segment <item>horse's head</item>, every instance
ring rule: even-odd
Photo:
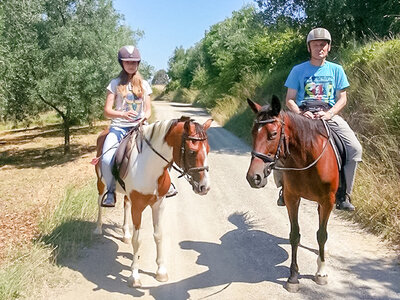
[[[271,105],[262,106],[248,99],[248,103],[250,107],[254,112],[256,116],[252,130],[253,144],[252,157],[246,178],[252,188],[263,188],[267,183],[267,178],[275,164],[284,150],[281,145],[284,144],[283,120],[280,117],[281,104],[279,98],[273,95]]]
[[[187,117],[181,117],[176,123],[172,125],[165,139],[169,145],[173,147],[173,161],[182,169],[183,174],[187,176],[195,193],[202,195],[206,195],[210,188],[210,181],[207,160],[207,156],[210,148],[208,143],[207,130],[211,126],[212,119],[207,120],[202,126]]]

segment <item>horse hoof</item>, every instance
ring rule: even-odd
[[[141,281],[139,280],[141,279],[136,279],[132,277],[129,277],[128,280],[128,286],[135,288],[140,288],[142,285]]]
[[[319,285],[326,285],[328,282],[328,276],[320,276],[316,275],[315,278],[315,282]]]
[[[100,226],[100,229],[99,227],[95,227],[97,228],[92,232],[96,235],[101,235],[102,234],[102,230]]]
[[[298,292],[299,288],[299,283],[294,283],[286,282],[285,288],[288,292],[293,293],[294,293]]]
[[[156,276],[156,280],[160,282],[164,282],[168,281],[168,274],[166,273],[162,274],[157,274]]]

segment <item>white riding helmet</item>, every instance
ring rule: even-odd
[[[331,35],[327,29],[323,28],[315,28],[310,31],[307,36],[307,45],[308,45],[310,41],[320,40],[324,40],[328,41],[329,45],[331,42]]]

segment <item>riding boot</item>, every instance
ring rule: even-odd
[[[277,205],[280,206],[285,206],[285,204],[283,196],[283,188],[281,188],[281,190],[279,192],[279,196],[277,201]]]
[[[340,196],[337,195],[336,200],[336,209],[341,210],[350,211],[354,211],[355,209],[355,208],[351,203],[350,197],[349,194],[345,193],[347,194]]]

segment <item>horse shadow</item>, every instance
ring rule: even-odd
[[[283,285],[285,281],[278,278],[284,278],[288,275],[289,271],[288,267],[279,265],[288,260],[288,252],[278,245],[281,244],[288,244],[288,240],[274,236],[263,231],[254,229],[256,225],[254,221],[252,221],[247,213],[234,213],[227,219],[238,228],[224,234],[220,239],[221,243],[216,243],[197,241],[184,241],[180,242],[180,248],[187,250],[193,250],[199,253],[196,264],[205,266],[209,269],[204,272],[177,282],[162,285],[150,289],[150,294],[156,299],[167,299],[168,291],[174,291],[174,299],[190,299],[189,291],[193,289],[201,289],[219,286],[223,286],[218,292],[214,292],[212,295],[217,294],[234,282],[251,283],[258,283],[264,281],[268,281]]]

